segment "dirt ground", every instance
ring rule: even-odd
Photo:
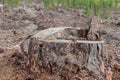
[[[72,9],[69,11],[66,10],[61,8],[57,8],[53,10],[47,10],[40,6],[42,4],[38,3],[35,3],[28,7],[27,7],[22,4],[19,6],[15,8],[4,7],[4,10],[0,12],[0,49],[3,49],[4,51],[0,53],[0,80],[50,80],[49,78],[47,79],[45,74],[44,74],[41,76],[46,78],[40,79],[34,79],[34,76],[28,74],[22,70],[18,70],[20,69],[18,68],[15,69],[12,65],[14,64],[10,61],[10,59],[12,55],[15,51],[17,47],[17,45],[19,45],[21,41],[25,39],[28,35],[33,34],[38,31],[51,27],[65,27],[63,26],[72,27],[85,27],[89,26],[88,23],[89,20],[91,16],[87,16],[84,14],[84,10],[80,9]],[[114,17],[113,14],[110,18],[106,19],[99,18],[100,24],[100,30],[102,38],[105,42],[108,56],[108,57],[112,58],[110,57],[117,55],[119,56],[118,58],[120,58],[120,30],[120,25],[116,24],[120,21],[119,19],[120,15],[118,15],[120,12],[119,10],[118,10],[114,12]],[[113,68],[113,73],[115,73],[113,79],[114,80],[120,80],[120,68]],[[116,62],[118,61],[118,63],[120,59],[118,59],[117,58]],[[111,62],[112,64],[112,61]],[[119,64],[120,66],[120,63]]]

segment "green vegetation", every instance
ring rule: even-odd
[[[10,6],[17,6],[18,5],[20,1],[23,1],[21,0],[3,0],[3,3]],[[35,1],[43,1],[41,0],[23,0],[26,4],[30,4]]]
[[[53,8],[57,5],[60,4],[63,6],[61,7],[68,8],[68,7],[71,8],[73,7],[78,8],[82,8],[86,10],[86,14],[92,14],[99,15],[103,14],[101,15],[106,14],[111,10],[117,6],[118,6],[118,3],[120,3],[120,0],[44,0],[44,1],[46,8],[50,9],[48,8]],[[119,5],[120,7],[120,4]]]
[[[64,8],[68,8],[66,9],[71,8],[82,8],[86,10],[86,12],[85,13],[89,15],[89,14],[102,15],[102,16],[105,15],[109,14],[111,10],[117,7],[120,7],[120,0],[43,0],[45,4],[45,7],[48,9],[54,8],[56,6],[60,5]],[[13,6],[19,4],[19,1],[21,0],[4,0],[4,3],[8,5],[12,5]],[[24,0],[27,1],[31,2],[34,1],[42,1],[40,0]]]
[[[4,3],[8,5],[13,6],[18,5],[20,0],[4,0]]]

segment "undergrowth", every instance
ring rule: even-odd
[[[67,9],[70,8],[81,8],[85,10],[85,13],[89,15],[90,14],[100,15],[104,15],[109,14],[112,10],[113,9],[117,8],[115,7],[120,7],[120,0],[24,0],[29,2],[36,1],[43,1],[45,5],[45,6],[47,9],[51,9],[52,7],[52,9],[60,5],[62,5],[60,6]],[[13,5],[18,5],[21,0],[4,0],[4,2],[5,4],[15,6]]]
[[[120,0],[43,0],[45,4],[45,7],[49,9],[56,7],[57,5],[61,5],[62,7],[66,8],[70,7],[68,8],[81,8],[85,9],[85,13],[88,14],[92,14],[99,15],[103,14],[101,15],[105,14],[103,15],[107,14],[113,9],[117,7],[120,7]]]

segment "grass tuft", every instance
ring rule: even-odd
[[[4,0],[4,4],[10,5],[11,6],[15,6],[19,4],[20,0]]]

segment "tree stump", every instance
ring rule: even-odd
[[[87,36],[89,35],[89,32],[96,35],[97,32],[91,29],[87,28],[88,29],[83,28],[79,28],[63,27],[60,27],[56,28],[52,28],[46,29],[41,31],[36,34],[32,35],[28,38],[23,41],[20,45],[21,50],[19,52],[19,57],[16,59],[19,59],[19,65],[20,63],[22,67],[30,73],[36,73],[34,74],[42,73],[46,72],[52,75],[56,75],[60,77],[60,80],[83,80],[81,79],[85,80],[85,78],[91,75],[96,79],[98,80],[105,79],[105,74],[104,57],[103,59],[104,55],[103,49],[104,41],[100,40],[100,38],[99,38],[96,40],[89,40]],[[101,36],[96,36],[99,37]]]

